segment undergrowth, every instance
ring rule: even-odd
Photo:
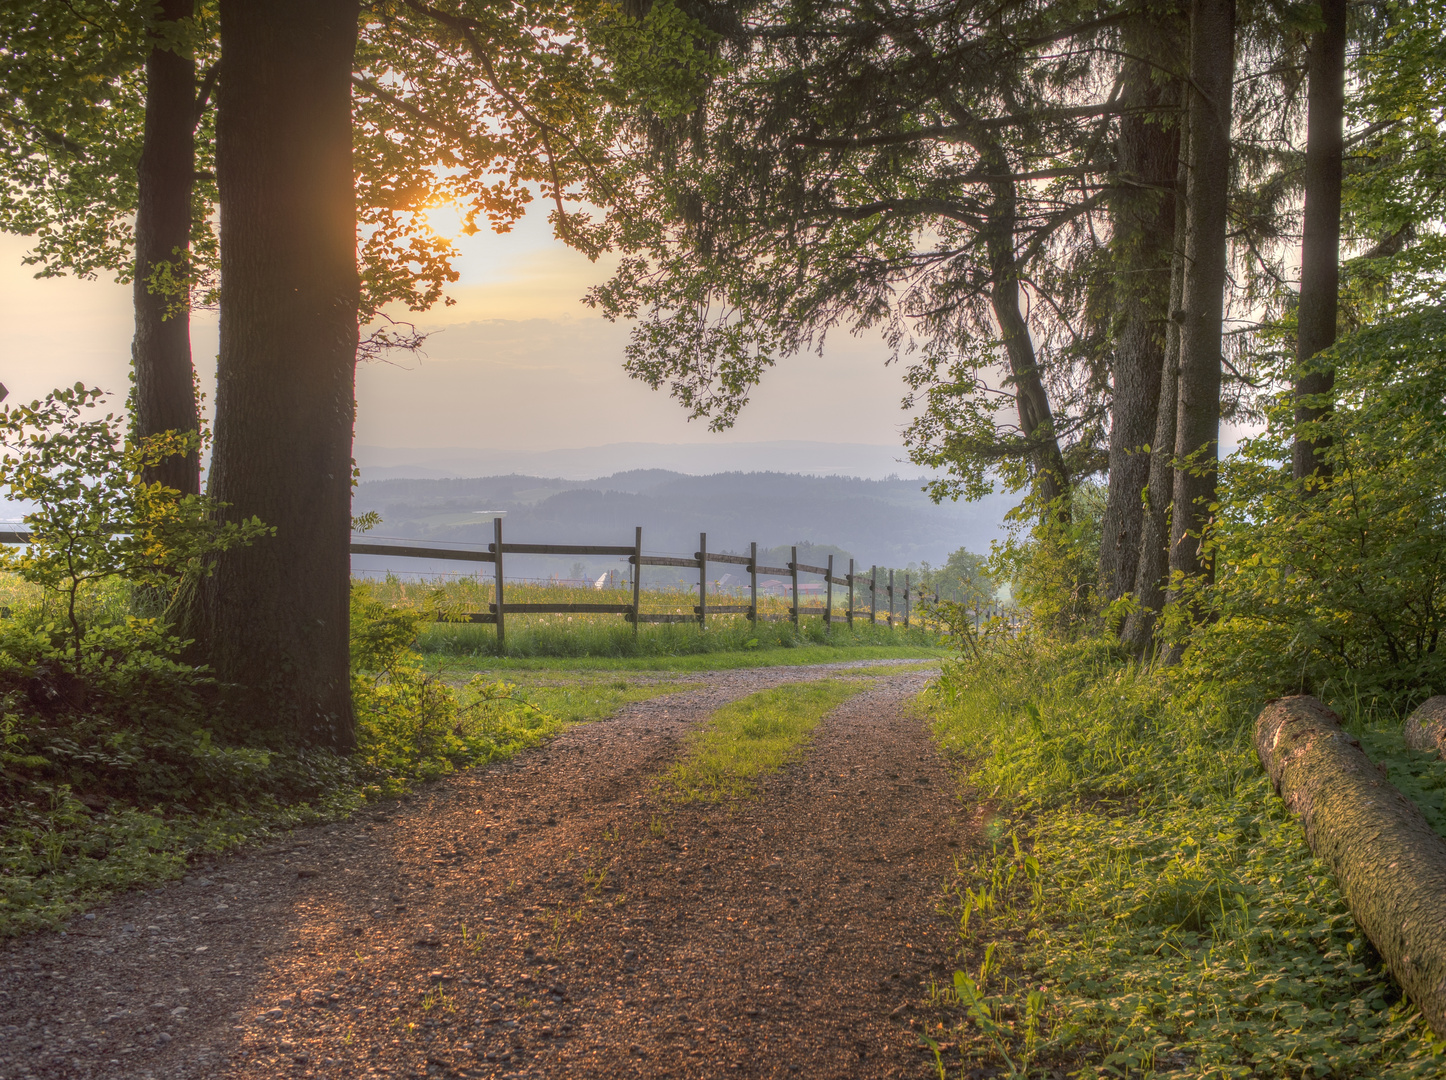
[[[965,1068],[987,1062],[1021,1077],[1063,1067],[1075,1076],[1186,1077],[1421,1077],[1442,1075],[1446,1061],[1355,925],[1329,872],[1311,856],[1298,824],[1271,791],[1251,747],[1252,722],[1263,702],[1254,689],[1182,667],[1149,669],[1121,662],[1105,644],[1048,645],[1024,637],[947,667],[929,701],[939,744],[963,761],[972,788],[997,808],[986,849],[961,861],[950,899],[965,950],[983,961],[937,993],[962,1011],[960,1044],[972,1046]],[[1393,717],[1377,716],[1354,699],[1332,702],[1371,743],[1388,744]],[[1420,785],[1440,806],[1440,781]],[[1418,761],[1399,766],[1424,776]]]
[[[349,758],[305,746],[262,745],[217,717],[218,689],[205,674],[178,659],[182,643],[134,617],[92,626],[83,663],[68,659],[55,643],[65,632],[49,622],[44,605],[25,608],[0,626],[0,937],[58,925],[72,913],[111,892],[180,875],[188,860],[298,825],[336,819],[372,799],[399,794],[415,783],[512,756],[549,738],[566,726],[610,713],[623,704],[685,688],[676,682],[635,684],[622,679],[530,688],[476,677],[460,683],[444,670],[426,670],[414,648],[419,615],[394,612],[359,588],[352,599],[353,691],[359,746]]]

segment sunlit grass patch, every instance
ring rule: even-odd
[[[729,803],[747,799],[756,793],[756,781],[800,757],[815,727],[825,715],[871,684],[861,680],[827,680],[791,684],[751,694],[716,710],[706,727],[691,736],[686,754],[660,780],[660,790],[668,800],[678,803],[702,802]]]
[[[999,810],[993,844],[963,856],[949,891],[962,943],[980,967],[962,973],[942,996],[962,1014],[956,1032],[969,1068],[984,1066],[1035,1076],[1043,1062],[1070,1073],[1185,1079],[1244,1077],[1438,1077],[1446,1070],[1416,1010],[1406,1003],[1359,930],[1327,868],[1313,858],[1300,829],[1260,771],[1250,735],[1262,698],[1251,685],[1206,678],[1185,667],[1145,669],[1117,661],[1108,642],[1056,646],[1025,640],[975,660],[948,666],[931,696],[937,741],[965,762],[973,789],[989,795]]]

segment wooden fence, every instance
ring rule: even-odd
[[[896,586],[895,571],[888,569],[885,583],[880,583],[880,569],[874,565],[867,574],[857,573],[852,558],[845,574],[837,575],[832,554],[823,567],[798,563],[796,546],[792,548],[792,557],[785,567],[762,566],[757,563],[757,542],[751,543],[748,556],[709,552],[706,533],[700,533],[698,549],[691,559],[644,554],[641,526],[636,527],[633,545],[544,544],[504,542],[501,517],[494,520],[494,540],[485,551],[426,547],[405,543],[352,542],[351,554],[493,563],[495,599],[487,612],[450,617],[456,621],[496,624],[499,643],[505,641],[506,615],[555,614],[617,614],[634,624],[635,630],[643,623],[695,622],[704,627],[709,616],[743,615],[754,621],[791,620],[797,629],[802,617],[818,616],[830,623],[845,623],[852,628],[857,617],[875,625],[881,613],[891,629],[897,616],[908,629],[911,617],[910,575],[904,573],[902,586]],[[632,567],[632,602],[624,604],[590,603],[505,603],[504,557],[511,554],[572,556],[583,555],[624,557]],[[692,615],[652,613],[641,611],[641,568],[647,565],[698,569],[698,601]],[[709,603],[707,570],[710,563],[742,566],[750,576],[750,599],[748,604]],[[791,580],[791,602],[787,614],[771,615],[758,612],[758,575],[788,575]],[[799,576],[824,578],[825,603],[806,606],[800,602]],[[834,588],[847,587],[847,602],[840,614],[835,611]],[[869,605],[863,610],[856,605],[858,587],[868,587]],[[898,611],[896,587],[902,595],[902,612]],[[880,612],[880,595],[887,599],[887,608]]]

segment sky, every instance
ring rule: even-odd
[[[422,357],[364,364],[358,371],[357,443],[376,448],[470,447],[545,450],[626,442],[689,443],[806,440],[898,446],[907,417],[899,407],[905,388],[900,366],[886,367],[881,343],[838,335],[822,357],[808,355],[784,361],[769,374],[733,430],[717,435],[687,417],[671,397],[628,378],[621,366],[628,328],[608,323],[580,302],[587,287],[605,281],[610,269],[558,243],[541,213],[530,214],[508,235],[484,233],[459,239],[461,280],[450,290],[456,305],[408,317],[433,334]],[[125,396],[131,332],[130,289],[106,280],[34,279],[32,269],[22,266],[25,238],[0,235],[0,378],[15,400],[29,400],[56,386],[82,381]],[[193,350],[204,391],[212,388],[217,333],[215,312],[198,312],[193,321]]]

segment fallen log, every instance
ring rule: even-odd
[[[1446,757],[1446,695],[1438,695],[1429,699],[1411,713],[1406,722],[1404,730],[1405,743],[1412,749]]]
[[[1437,1034],[1446,1036],[1446,842],[1429,826],[1419,809],[1396,789],[1341,726],[1339,717],[1314,697],[1301,694],[1271,702],[1256,720],[1256,750],[1286,806],[1301,819],[1311,851],[1331,868],[1358,925],[1380,953],[1405,992]]]

